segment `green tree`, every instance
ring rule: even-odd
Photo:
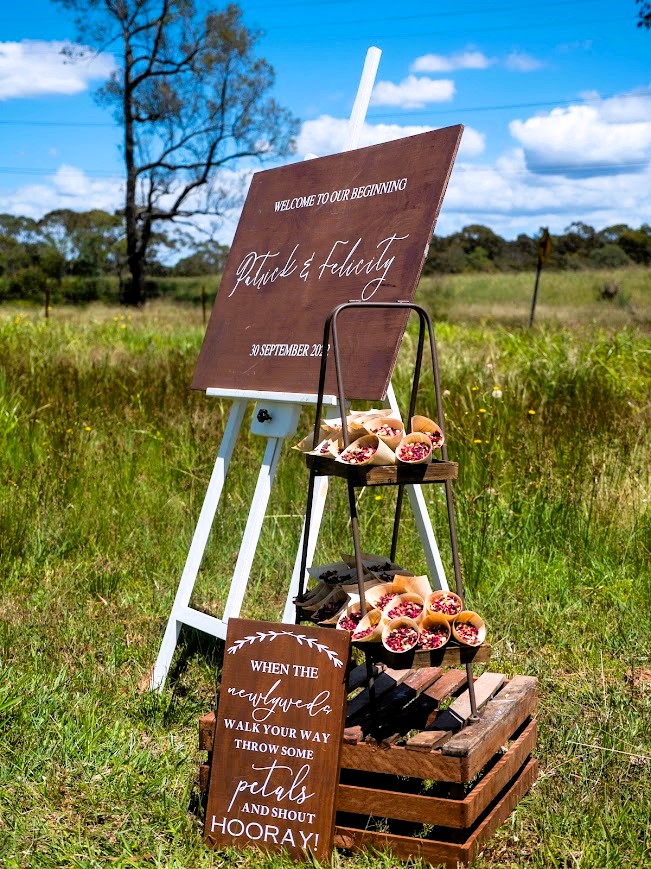
[[[245,159],[263,159],[281,156],[291,150],[297,122],[269,96],[275,78],[269,63],[253,55],[258,36],[243,25],[239,8],[233,4],[218,12],[196,0],[52,0],[74,14],[80,40],[105,50],[114,49],[118,68],[98,93],[99,101],[112,108],[124,131],[123,150],[126,176],[124,213],[129,280],[124,288],[123,301],[128,304],[143,304],[145,296],[145,265],[154,227],[162,222],[189,221],[197,215],[218,215],[240,198],[240,192],[229,188],[219,170]]]
[[[111,273],[118,273],[120,264],[120,247],[124,234],[123,221],[121,215],[113,215],[101,210],[94,210],[86,212],[77,212],[66,209],[59,209],[45,215],[39,222],[39,228],[45,241],[53,246],[65,260],[65,269],[67,274],[87,277]]]
[[[177,261],[172,270],[173,274],[180,276],[202,276],[220,274],[223,270],[229,252],[229,248],[211,239],[195,244],[193,252]]]
[[[635,0],[640,7],[639,12],[638,27],[643,27],[651,30],[651,2],[648,0]]]

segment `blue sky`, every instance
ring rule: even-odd
[[[246,24],[262,31],[258,52],[273,64],[277,75],[275,97],[302,121],[295,160],[310,152],[322,155],[340,150],[367,48],[376,44],[383,53],[361,143],[367,144],[461,122],[467,127],[437,228],[438,234],[448,234],[470,223],[484,223],[506,237],[537,232],[541,225],[558,232],[577,219],[601,228],[621,221],[635,226],[651,221],[651,32],[636,27],[637,7],[632,0],[488,0],[444,0],[440,3],[324,0],[253,0],[243,3]],[[21,4],[5,4],[0,52],[0,210],[37,217],[57,207],[117,209],[121,201],[120,130],[107,111],[94,104],[92,92],[114,66],[110,53],[74,66],[62,65],[61,44],[76,38],[71,18],[46,0],[26,0]],[[218,228],[217,237],[229,243],[237,216]]]

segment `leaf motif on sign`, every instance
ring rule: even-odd
[[[271,630],[267,632],[258,631],[256,634],[246,636],[234,642],[227,650],[229,654],[233,654],[238,651],[246,644],[252,644],[259,641],[261,642],[267,639],[272,641],[281,636],[288,636],[294,638],[301,646],[305,641],[310,649],[315,649],[320,652],[325,653],[335,667],[343,667],[343,661],[327,645],[320,643],[314,638],[288,631],[275,631]]]

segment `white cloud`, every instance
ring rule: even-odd
[[[57,171],[42,182],[22,186],[13,191],[0,194],[0,213],[9,213],[39,219],[49,212],[58,209],[68,209],[81,212],[97,209],[113,212],[124,207],[124,181],[121,177],[103,178],[91,178],[79,168],[63,164]],[[222,243],[231,244],[241,209],[228,207],[221,219],[208,215],[199,215],[192,222],[198,228],[194,235],[201,240],[212,234],[217,226],[216,239]],[[253,172],[249,169],[236,170],[223,170],[219,176],[219,188],[228,199],[243,198],[247,191]],[[196,190],[190,207],[204,208],[204,190]],[[161,205],[169,204],[174,198],[174,189],[161,199]],[[183,231],[193,233],[192,227],[184,222]],[[174,234],[174,226],[168,226],[169,233]]]
[[[115,67],[113,56],[106,54],[95,55],[91,48],[62,41],[39,41],[26,40],[19,42],[0,42],[0,100],[40,96],[50,94],[70,95],[85,91],[93,80],[106,79]],[[63,50],[74,52],[76,59],[72,60],[62,54]]]
[[[432,102],[441,102],[451,100],[455,92],[454,81],[447,79],[434,79],[410,75],[398,84],[387,81],[379,81],[372,90],[371,105],[378,105],[399,106],[403,108],[421,108]]]
[[[349,121],[345,119],[335,118],[325,114],[316,119],[304,122],[297,140],[297,153],[302,157],[308,154],[323,156],[343,151],[347,140]],[[396,124],[375,124],[365,123],[360,136],[359,147],[364,147],[426,132],[432,130],[432,126],[403,126]],[[468,158],[479,156],[485,150],[485,136],[471,127],[466,127],[461,141],[460,154]]]
[[[543,62],[524,52],[514,50],[505,58],[505,65],[508,70],[518,72],[528,72],[537,70],[541,68],[545,65]]]
[[[651,159],[651,96],[634,93],[594,102],[555,109],[548,113],[537,115],[526,120],[513,120],[509,126],[511,135],[522,145],[528,169],[563,174],[582,172],[586,174],[597,175],[606,171],[622,170],[639,171],[642,165]]]
[[[493,165],[482,166],[457,160],[445,198],[437,230],[438,234],[448,234],[470,223],[483,223],[506,237],[512,237],[521,231],[530,234],[543,225],[548,225],[552,232],[561,232],[571,221],[580,220],[600,228],[620,222],[636,226],[643,220],[642,215],[651,213],[651,166],[641,173],[612,176],[566,178],[558,175],[540,175],[528,170],[524,151],[519,147],[503,154]]]
[[[63,208],[80,211],[99,209],[111,212],[122,206],[124,183],[118,178],[95,179],[89,177],[80,169],[67,165],[62,165],[53,175],[48,177],[45,182],[25,185],[12,192],[0,194],[0,211],[31,217],[37,219],[52,210]]]
[[[428,54],[416,58],[410,66],[410,72],[447,72],[460,69],[484,69],[494,64],[495,60],[487,57],[484,53],[476,50],[466,50],[466,51],[454,53],[450,55]]]

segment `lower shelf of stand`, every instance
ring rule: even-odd
[[[305,455],[307,466],[321,476],[336,476],[344,478],[352,482],[356,487],[387,485],[433,483],[442,483],[448,480],[456,479],[458,475],[458,463],[439,460],[433,460],[431,464],[407,465],[401,464],[382,466],[366,466],[362,467],[347,465],[329,458],[324,458],[320,456]]]

